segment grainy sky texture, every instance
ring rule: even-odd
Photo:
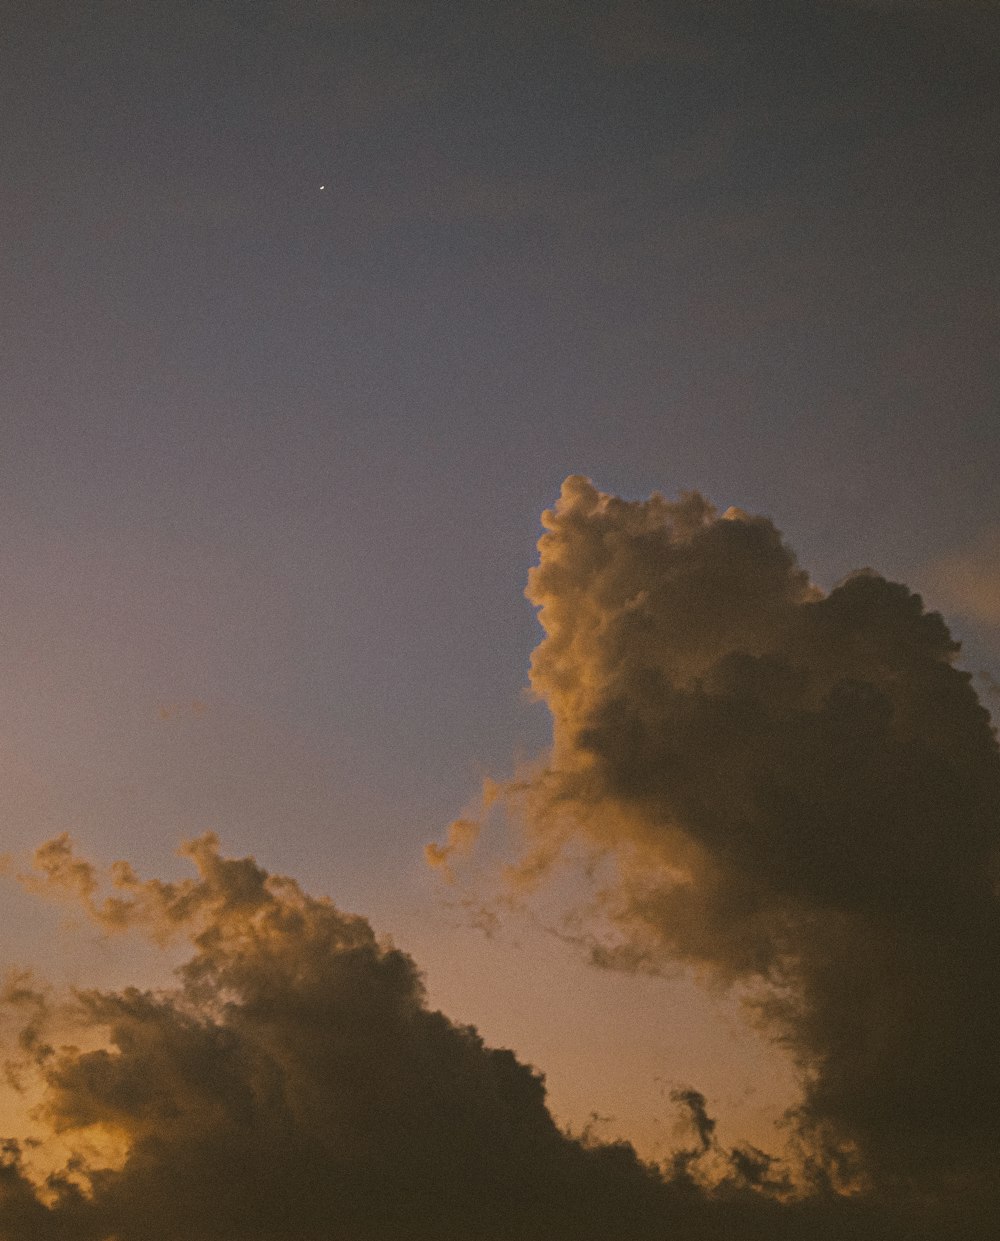
[[[987,0],[335,1],[4,0],[0,62],[0,702],[7,1007],[9,1160],[0,1202],[0,1236],[67,1241],[285,1236],[399,1239],[724,1237],[979,1236],[997,1200],[997,757],[988,716],[1000,703],[1000,233],[1000,8]],[[189,1174],[213,1185],[239,1165],[231,1201],[180,1186]],[[193,852],[200,881],[174,850],[211,832]]]

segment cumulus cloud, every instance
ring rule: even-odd
[[[720,1151],[703,1097],[693,1088],[675,1092],[696,1141],[661,1169],[642,1163],[629,1145],[567,1135],[546,1109],[543,1079],[510,1051],[487,1048],[473,1027],[457,1025],[427,1007],[419,973],[410,957],[377,939],[368,922],[304,892],[293,880],[267,874],[252,858],[225,859],[210,836],[186,847],[198,875],[178,883],[140,878],[124,863],[111,868],[111,896],[100,896],[108,881],[62,837],[38,850],[36,888],[77,902],[101,927],[188,938],[193,951],[169,989],[86,990],[58,998],[21,973],[9,980],[0,1008],[11,1031],[5,1047],[11,1088],[34,1099],[32,1132],[0,1148],[0,1238],[6,1241],[364,1241],[638,1241],[682,1237],[687,1241],[828,1241],[845,1236],[900,1241],[926,1235],[872,1202],[840,1196],[818,1177],[808,1193],[793,1193],[761,1151]],[[51,1146],[70,1153],[54,1164]]]
[[[75,901],[103,928],[188,937],[194,952],[168,990],[82,991],[58,1004],[24,974],[10,979],[1,1001],[15,1032],[7,1049],[12,1088],[35,1091],[34,1135],[29,1142],[6,1141],[0,1162],[0,1238],[22,1241],[252,1241],[256,1239],[458,1239],[653,1238],[683,1226],[691,1237],[707,1236],[735,1205],[760,1236],[774,1205],[736,1174],[709,1195],[641,1163],[629,1147],[573,1139],[560,1131],[546,1109],[543,1080],[509,1051],[488,1049],[473,1030],[428,1009],[413,960],[377,939],[368,923],[306,894],[290,879],[269,875],[251,859],[224,859],[210,836],[186,847],[198,876],[176,883],[140,878],[124,863],[112,868],[108,897],[103,877],[62,837],[42,847],[36,856],[35,889]],[[32,1168],[39,1151],[55,1138],[73,1154],[43,1179]]]
[[[998,824],[1000,761],[995,737],[943,621],[906,588],[865,571],[825,595],[812,584],[770,521],[733,509],[720,513],[698,494],[626,503],[572,477],[550,513],[528,589],[546,632],[532,662],[532,686],[553,712],[552,752],[497,795],[522,821],[525,843],[511,882],[527,890],[546,883],[573,852],[599,889],[584,935],[603,966],[653,969],[682,963],[750,997],[752,1019],[787,1048],[800,1067],[804,1092],[794,1119],[797,1166],[750,1147],[722,1150],[703,1096],[692,1086],[673,1092],[692,1138],[659,1168],[640,1161],[630,1146],[562,1132],[548,1111],[540,1074],[427,1005],[417,965],[356,917],[247,859],[225,858],[211,834],[185,846],[193,876],[161,881],[118,861],[105,876],[61,835],[41,846],[23,883],[39,894],[69,903],[102,929],[191,946],[172,987],[54,993],[25,972],[13,975],[0,995],[5,1082],[31,1120],[0,1148],[0,1241],[562,1241],[842,1241],[919,1241],[987,1235],[1000,1205]],[[476,825],[461,820],[428,859],[449,872],[475,847]]]
[[[720,513],[698,494],[631,502],[601,493],[585,478],[571,477],[549,513],[527,591],[546,633],[532,661],[531,685],[553,714],[550,754],[507,791],[507,805],[523,826],[524,843],[514,882],[541,884],[571,851],[602,862],[590,874],[613,873],[596,895],[603,922],[592,928],[594,957],[601,965],[653,968],[684,961],[711,980],[751,991],[751,1018],[788,1048],[801,1070],[804,1095],[794,1121],[804,1158],[842,1188],[911,1198],[919,1190],[957,1214],[945,1231],[995,1207],[1000,1165],[1000,908],[1000,757],[987,712],[954,660],[958,649],[941,618],[905,587],[865,570],[825,594],[812,585],[771,521],[733,509]]]

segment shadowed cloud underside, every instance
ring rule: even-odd
[[[996,741],[943,621],[905,588],[865,571],[825,595],[811,584],[770,521],[732,509],[720,514],[698,494],[626,503],[573,476],[550,512],[528,589],[547,634],[533,657],[532,685],[553,712],[552,752],[515,783],[488,788],[521,822],[526,847],[510,881],[537,890],[575,847],[613,867],[596,903],[604,917],[586,932],[597,964],[628,968],[691,964],[709,979],[746,988],[752,1018],[796,1058],[804,1084],[791,1147],[782,1160],[748,1146],[724,1149],[698,1089],[673,1090],[694,1141],[659,1166],[641,1161],[629,1145],[564,1133],[550,1116],[540,1074],[427,1005],[418,967],[368,925],[249,859],[226,859],[211,834],[184,847],[198,877],[177,881],[147,879],[121,861],[104,878],[63,833],[37,850],[26,888],[68,902],[106,933],[136,932],[163,945],[185,940],[192,950],[171,988],[83,989],[62,997],[21,972],[5,988],[8,1086],[31,1103],[28,1130],[6,1144],[0,1195],[0,1237],[61,1241],[296,1239],[517,1241],[754,1238],[791,1241],[977,1235],[997,1206],[995,1098],[998,755]],[[456,882],[478,844],[478,824],[463,820],[426,856]]]
[[[996,1185],[1000,1132],[995,1109],[981,1106],[1000,1093],[995,1051],[1000,1035],[998,867],[1000,763],[994,731],[943,621],[906,588],[865,570],[825,594],[811,584],[771,521],[732,509],[721,514],[696,493],[631,503],[600,492],[586,478],[570,477],[549,513],[527,591],[546,633],[532,660],[532,686],[554,717],[552,751],[506,788],[506,806],[522,829],[521,858],[507,878],[521,892],[539,889],[582,849],[591,875],[605,875],[588,913],[573,917],[598,964],[627,969],[690,965],[711,981],[748,990],[748,1017],[790,1051],[802,1073],[803,1098],[793,1121],[804,1149],[842,1185],[957,1195]]]

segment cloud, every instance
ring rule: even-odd
[[[803,1157],[841,1187],[913,1200],[914,1186],[954,1219],[988,1219],[996,1204],[1000,1122],[1000,908],[1000,759],[996,739],[943,620],[906,588],[866,570],[825,595],[813,586],[771,521],[733,509],[721,514],[697,493],[631,503],[599,492],[585,478],[571,477],[549,513],[527,591],[546,633],[532,660],[531,685],[553,714],[552,751],[508,791],[506,803],[525,833],[513,882],[537,887],[574,851],[590,858],[589,874],[612,873],[597,893],[591,930],[594,958],[603,965],[650,968],[686,962],[708,979],[750,990],[750,1017],[796,1058],[804,1092],[794,1123]]]
[[[508,1050],[488,1049],[472,1027],[457,1025],[426,1006],[420,975],[410,957],[377,939],[368,922],[307,894],[292,880],[266,873],[252,858],[225,859],[210,836],[186,846],[197,877],[175,883],[140,878],[124,863],[111,868],[112,896],[102,896],[107,880],[63,838],[38,850],[39,890],[74,899],[98,925],[185,936],[193,948],[172,989],[87,990],[57,998],[22,974],[10,979],[1,1008],[16,1032],[6,1049],[17,1089],[35,1098],[33,1133],[0,1150],[0,1239],[26,1241],[320,1241],[661,1241],[664,1236],[812,1241],[845,1236],[912,1241],[922,1233],[891,1219],[876,1203],[837,1196],[818,1179],[807,1195],[791,1196],[765,1155],[751,1149],[720,1152],[702,1095],[690,1088],[675,1095],[696,1134],[696,1145],[660,1169],[641,1163],[629,1146],[561,1133],[546,1108],[543,1079]],[[52,1145],[70,1152],[63,1164],[38,1171]],[[709,1177],[705,1158],[719,1165]]]
[[[145,877],[123,861],[104,874],[62,835],[41,846],[23,883],[38,894],[71,904],[102,930],[191,946],[170,988],[54,992],[22,971],[0,993],[5,1081],[29,1122],[0,1149],[0,1241],[422,1241],[645,1241],[674,1235],[688,1241],[914,1241],[988,1234],[1000,1206],[998,831],[1000,761],[995,738],[943,621],[906,588],[865,571],[824,595],[809,580],[771,522],[734,508],[721,513],[698,494],[627,503],[574,476],[550,513],[528,589],[546,633],[532,661],[532,686],[553,712],[552,751],[514,784],[486,791],[521,818],[525,843],[510,881],[526,891],[548,883],[567,853],[583,854],[597,912],[574,927],[603,966],[623,968],[691,967],[750,996],[750,1018],[787,1048],[803,1074],[794,1166],[753,1148],[721,1149],[703,1094],[691,1086],[672,1093],[692,1139],[660,1167],[642,1163],[629,1145],[561,1131],[547,1109],[543,1078],[508,1050],[488,1048],[476,1031],[428,1008],[417,965],[355,917],[246,858],[226,858],[210,834],[183,847],[195,873],[175,881]],[[461,819],[428,858],[449,873],[476,844],[476,824]]]
[[[448,828],[446,841],[444,845],[429,842],[424,851],[425,859],[431,867],[440,871],[450,883],[454,877],[451,865],[452,859],[467,855],[473,847],[478,837],[480,828],[478,823],[470,819],[461,818],[453,821]]]

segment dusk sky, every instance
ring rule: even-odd
[[[0,1188],[0,1238],[33,1241],[304,1239],[490,1241],[507,1180],[532,1186],[498,1240],[911,1237],[914,1200],[943,1237],[976,1237],[1000,1195],[1000,1127],[963,1118],[972,1102],[1000,1115],[1000,1077],[986,1062],[1000,1032],[1000,758],[985,714],[1000,707],[1000,13],[993,0],[464,0],[3,0],[2,72],[0,763],[6,868],[0,961],[11,976],[2,1028],[17,1061],[0,1115],[25,1146]],[[159,1022],[252,1040],[257,1002],[301,948],[303,962],[359,954],[316,1003],[413,1070],[392,1128],[413,1134],[446,1165],[504,1084],[451,1106],[450,1065],[466,1085],[499,1072],[513,1093],[481,1186],[461,1201],[415,1193],[431,1174],[383,1142],[372,1100],[315,1066],[336,1042],[259,1034],[279,1077],[368,1119],[369,1167],[406,1167],[383,1193],[350,1180],[351,1135],[299,1118],[259,1130],[299,1163],[274,1162],[274,1231],[224,1213],[172,1217],[171,1136],[128,1113],[126,1084],[81,1103],[90,1055],[139,1056],[115,1022],[122,987],[157,988]],[[78,1191],[29,1186],[82,1149],[116,1169]],[[151,1057],[135,1080],[160,1072],[177,1114],[209,1115],[185,1068]],[[223,857],[257,859],[230,873],[201,845],[201,887],[157,890],[149,877],[191,884],[179,846],[210,831]],[[204,1167],[248,1167],[221,1127],[204,1129]],[[546,1077],[547,1103],[531,1094],[533,1078],[468,1041],[465,1025]],[[126,909],[101,906],[95,877],[122,858],[140,878],[117,875]],[[357,998],[376,976],[419,1031]],[[865,996],[886,995],[883,1018],[851,1023]],[[235,1051],[229,1080],[264,1108]],[[738,1162],[746,1143],[788,1163],[753,1166]],[[699,1187],[702,1214],[677,1206],[680,1182]],[[283,1194],[307,1204],[282,1233]],[[81,1018],[68,989],[100,988]],[[955,1072],[948,1105],[927,1083]],[[287,874],[316,902],[265,880]],[[335,911],[370,919],[375,942]],[[196,963],[173,981],[187,938]],[[626,1161],[619,1138],[661,1171]],[[375,1220],[373,1201],[409,1204]],[[237,993],[243,1025],[219,1007]]]

